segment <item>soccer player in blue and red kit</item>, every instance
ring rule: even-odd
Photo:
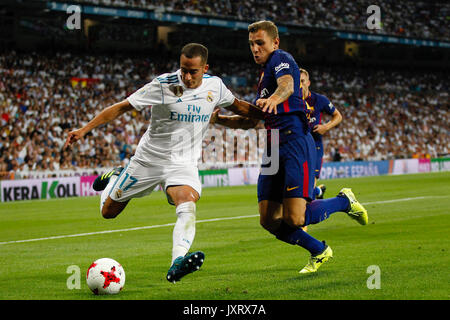
[[[313,193],[313,199],[323,199],[326,188],[323,184],[317,186],[317,181],[320,177],[324,154],[322,136],[331,129],[338,125],[342,120],[342,116],[338,109],[334,106],[326,96],[310,91],[309,88],[311,84],[308,71],[301,68],[300,71],[300,83],[302,98],[305,101],[307,109],[310,111],[309,116],[309,124],[316,147],[316,152],[315,169],[314,173],[315,177],[315,187]],[[322,114],[325,113],[331,116],[331,120],[326,123],[322,123]]]
[[[327,244],[314,238],[302,229],[303,226],[318,223],[328,218],[332,213],[340,211],[345,212],[361,224],[368,224],[367,210],[357,201],[350,188],[343,188],[337,197],[313,201],[315,144],[310,132],[307,116],[308,111],[300,93],[300,69],[291,54],[279,49],[279,39],[277,26],[269,21],[259,21],[248,26],[250,48],[256,63],[263,66],[255,104],[265,112],[265,126],[268,132],[267,145],[271,142],[271,135],[278,131],[279,138],[277,142],[279,167],[275,173],[267,173],[262,165],[257,187],[260,218],[261,225],[280,240],[293,245],[298,245],[309,251],[311,255],[309,262],[299,273],[316,272],[318,268],[332,256],[332,250]],[[234,128],[250,128],[249,123],[256,125],[257,121],[236,116],[225,116],[214,112],[211,122]],[[272,145],[268,145],[266,150],[271,150]],[[271,165],[276,161],[272,159]]]

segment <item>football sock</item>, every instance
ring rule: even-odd
[[[306,204],[305,217],[305,222],[304,226],[318,223],[328,218],[333,213],[340,211],[345,212],[349,205],[349,200],[345,197],[334,197],[334,198],[315,200],[311,202]]]
[[[312,255],[316,255],[322,252],[325,248],[324,243],[314,238],[309,234],[300,228],[290,226],[283,221],[282,221],[279,228],[275,233],[276,237],[280,240],[288,243],[294,245],[298,245],[304,248],[309,251]]]
[[[185,256],[191,246],[195,236],[196,208],[196,203],[191,201],[189,202],[185,202],[181,204],[176,207],[177,220],[173,230],[173,239],[172,260],[172,264],[175,259],[180,256]]]
[[[100,199],[100,211],[102,211],[103,206],[105,202],[108,197],[111,190],[114,184],[114,183],[118,177],[117,175],[112,175],[107,185],[103,191],[102,191]]]

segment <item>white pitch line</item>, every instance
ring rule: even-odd
[[[34,242],[38,241],[68,238],[87,236],[93,235],[113,233],[122,232],[134,231],[139,230],[159,228],[163,227],[174,226],[176,223],[170,223],[166,224],[138,227],[112,230],[108,230],[92,232],[67,235],[54,236],[39,238],[20,240],[8,241],[4,242],[0,242],[0,246],[1,245],[16,243]],[[259,216],[259,214],[254,215],[240,216],[231,217],[217,218],[203,220],[197,220],[196,223],[230,220],[246,218],[255,217]]]
[[[415,200],[425,199],[432,198],[445,198],[450,196],[422,196],[420,197],[415,197],[409,198],[397,199],[381,201],[372,202],[362,203],[364,205],[376,204],[380,204],[389,203],[406,201]]]
[[[4,242],[0,242],[0,245],[10,244],[17,243],[34,242],[38,241],[58,239],[78,237],[94,235],[103,234],[122,232],[134,231],[139,230],[159,228],[163,227],[174,226],[176,223],[169,223],[167,224],[155,225],[113,230],[108,230],[92,232],[75,234],[69,235],[62,235],[31,239],[8,241]],[[420,197],[416,197],[397,199],[381,201],[362,203],[363,205],[378,204],[398,202],[408,201],[413,200],[418,200],[432,198],[445,198],[449,196],[422,196]],[[253,215],[249,215],[230,217],[217,218],[202,220],[197,220],[196,223],[219,221],[231,220],[247,218],[256,217],[260,216],[258,213]]]

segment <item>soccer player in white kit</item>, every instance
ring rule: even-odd
[[[167,281],[176,282],[186,275],[199,269],[204,260],[204,253],[200,251],[188,254],[195,236],[196,203],[201,195],[201,185],[198,174],[197,162],[201,155],[202,139],[206,132],[211,114],[216,107],[222,107],[249,118],[263,118],[263,113],[259,108],[236,98],[218,77],[206,74],[209,67],[207,63],[208,49],[201,44],[191,43],[183,47],[180,57],[180,69],[175,72],[161,75],[122,101],[106,108],[82,128],[69,133],[65,144],[65,148],[82,138],[91,130],[115,119],[130,110],[140,110],[152,106],[152,113],[149,127],[139,143],[135,154],[125,168],[118,168],[97,178],[93,188],[102,190],[100,208],[104,218],[114,218],[125,208],[130,199],[149,195],[157,185],[161,185],[168,199],[169,203],[175,205],[177,218],[173,233],[172,263],[167,275]]]

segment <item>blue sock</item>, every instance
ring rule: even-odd
[[[314,238],[306,232],[299,228],[292,227],[287,224],[283,221],[282,221],[279,229],[275,233],[276,237],[280,240],[288,243],[294,245],[298,245],[304,248],[309,251],[312,255],[316,255],[324,251],[325,247],[324,243]]]
[[[305,226],[318,223],[328,218],[333,213],[340,211],[344,212],[348,209],[349,205],[349,200],[345,197],[337,196],[337,197],[321,200],[315,200],[309,203],[307,203],[305,213]]]

